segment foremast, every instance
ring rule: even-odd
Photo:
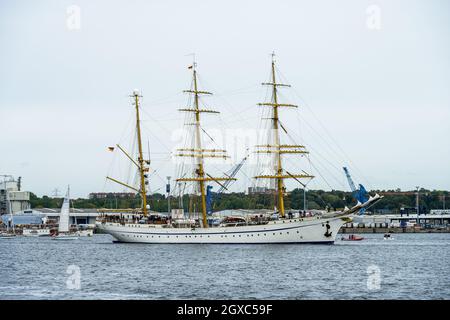
[[[196,64],[194,60],[193,66],[188,67],[193,71],[193,88],[182,91],[184,92],[193,95],[193,106],[181,109],[178,111],[187,112],[194,114],[194,121],[193,125],[195,126],[194,136],[194,141],[195,143],[193,148],[187,148],[177,149],[178,153],[175,156],[196,158],[196,168],[194,177],[182,178],[178,178],[176,182],[194,182],[198,183],[201,198],[202,220],[204,228],[208,228],[205,183],[208,181],[213,181],[222,186],[221,181],[232,180],[236,180],[235,178],[223,177],[213,177],[204,171],[204,158],[229,158],[226,154],[226,150],[216,149],[206,149],[202,147],[201,122],[200,114],[204,113],[219,114],[220,112],[213,110],[200,108],[199,103],[200,95],[212,95],[212,92],[204,91],[198,89]]]
[[[296,108],[299,106],[285,103],[279,103],[278,98],[277,87],[291,87],[287,84],[277,83],[276,79],[274,54],[272,54],[271,71],[271,82],[262,83],[263,86],[272,86],[272,98],[270,102],[257,103],[260,106],[272,107],[272,117],[273,141],[265,145],[257,145],[258,150],[255,153],[260,153],[275,154],[276,164],[275,174],[271,175],[258,175],[253,178],[258,179],[276,179],[277,191],[278,209],[281,216],[285,217],[284,198],[285,190],[284,179],[292,178],[302,183],[297,179],[304,178],[311,178],[315,177],[304,172],[303,174],[293,174],[285,170],[283,167],[282,154],[305,154],[309,153],[303,145],[295,145],[281,144],[279,130],[282,126],[280,122],[279,113],[279,108],[287,107],[288,108]]]

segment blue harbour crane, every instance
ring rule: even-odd
[[[208,216],[212,214],[213,204],[213,199],[212,186],[208,185],[207,187],[206,194],[206,202]],[[242,167],[244,163],[247,159],[249,155],[247,155],[234,167],[232,169],[230,173],[225,175],[229,178],[234,178],[235,176],[239,171]],[[216,195],[220,194],[224,191],[228,189],[227,188],[233,180],[230,179],[220,184],[220,187]]]
[[[365,188],[362,184],[359,184],[359,189],[356,188],[355,183],[354,183],[348,170],[345,166],[343,168],[351,190],[352,191],[352,195],[354,199],[361,203],[365,203],[369,198],[369,195]],[[366,209],[364,208],[359,211],[360,215],[364,214]]]

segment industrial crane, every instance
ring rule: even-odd
[[[369,196],[366,190],[362,184],[359,184],[359,189],[357,189],[355,185],[347,168],[343,166],[343,169],[347,178],[350,188],[351,189],[353,198],[359,202],[362,203],[366,202],[369,198]],[[360,215],[364,214],[365,210],[365,208],[364,208],[359,211]]]
[[[212,186],[207,186],[206,202],[207,206],[207,210],[208,214],[212,214],[213,200]],[[239,171],[249,156],[249,154],[248,154],[235,166],[234,166],[229,174],[224,174],[229,178],[234,178],[235,176]],[[222,193],[223,191],[227,190],[227,188],[233,180],[229,179],[231,180],[227,180],[223,183],[221,183],[221,186],[217,192],[217,195]]]

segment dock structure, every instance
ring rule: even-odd
[[[359,217],[352,222],[343,226],[340,232],[359,232],[363,233],[370,232],[429,232],[433,231],[438,232],[450,232],[450,210],[431,210],[429,214],[394,214],[372,215],[366,215]]]

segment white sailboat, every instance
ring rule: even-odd
[[[60,213],[59,220],[58,231],[58,235],[54,235],[52,239],[57,240],[77,240],[78,238],[77,234],[70,233],[70,227],[69,223],[70,213],[70,188],[68,185],[68,187],[65,198],[64,198]]]
[[[187,223],[176,223],[169,220],[165,224],[150,223],[146,199],[146,183],[149,160],[144,160],[140,133],[139,102],[140,94],[136,89],[132,95],[136,111],[136,122],[139,156],[137,160],[133,159],[130,155],[120,148],[137,167],[140,174],[140,185],[139,189],[109,177],[109,179],[138,192],[142,200],[142,208],[131,212],[118,210],[108,212],[104,210],[95,225],[101,232],[110,234],[119,242],[150,243],[185,243],[204,244],[273,243],[317,243],[330,244],[334,243],[338,232],[342,225],[351,221],[352,215],[362,208],[368,207],[382,198],[378,195],[372,197],[364,204],[359,203],[350,209],[346,208],[341,211],[332,212],[319,216],[300,218],[289,218],[285,217],[284,198],[285,192],[284,179],[309,179],[313,177],[305,173],[299,174],[291,174],[283,168],[282,154],[306,153],[304,146],[281,144],[279,137],[279,108],[296,106],[278,102],[277,91],[280,86],[288,86],[276,82],[275,73],[275,62],[272,58],[272,80],[268,83],[262,83],[272,87],[272,100],[258,105],[272,108],[272,115],[274,138],[270,144],[257,146],[257,153],[273,153],[276,159],[273,173],[257,175],[255,179],[270,179],[275,182],[277,194],[277,208],[280,219],[262,219],[251,220],[244,218],[232,223],[220,223],[216,225],[208,225],[205,191],[205,183],[210,182],[219,183],[233,178],[227,177],[213,177],[205,172],[204,158],[213,157],[225,157],[225,150],[211,149],[205,149],[202,145],[202,128],[200,124],[200,115],[204,113],[219,113],[200,106],[199,100],[201,95],[210,95],[210,92],[199,90],[197,86],[197,72],[195,63],[191,68],[193,72],[193,88],[185,91],[193,96],[192,100],[193,105],[179,110],[193,115],[190,125],[194,127],[193,147],[179,150],[178,156],[195,158],[194,176],[186,178],[178,178],[177,182],[187,182],[197,184],[197,188],[201,201],[201,218]],[[138,221],[136,215],[141,216],[144,223]]]

